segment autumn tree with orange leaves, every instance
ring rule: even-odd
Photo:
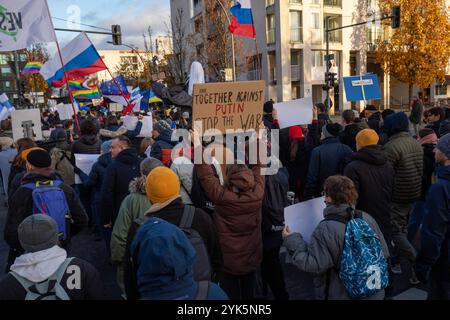
[[[445,70],[449,63],[450,51],[450,18],[444,0],[379,0],[382,13],[390,14],[392,6],[401,6],[401,21],[400,28],[393,30],[391,36],[379,42],[376,54],[377,61],[385,71],[399,80],[409,85],[409,97],[411,101],[414,83],[423,88],[427,88],[437,79],[443,80],[445,76]]]

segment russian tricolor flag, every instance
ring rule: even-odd
[[[85,33],[81,33],[64,47],[61,51],[65,67],[66,75],[69,80],[80,78],[106,69],[107,68],[93,45]],[[58,53],[53,58],[45,63],[41,69],[40,73],[50,86],[51,85],[58,87],[62,86],[65,82],[64,73]]]
[[[236,5],[230,8],[230,11],[232,15],[232,20],[231,24],[228,28],[231,33],[235,35],[240,36],[252,38],[256,38],[256,33],[253,20],[251,5],[251,0],[240,0],[236,1]]]

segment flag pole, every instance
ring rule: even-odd
[[[78,120],[78,116],[75,109],[73,96],[71,90],[70,91],[70,86],[68,80],[67,73],[66,75],[65,67],[59,44],[59,43],[56,39],[57,48],[60,59],[62,66],[62,68],[66,84],[70,99],[74,116],[75,124],[79,132],[81,133],[79,124]]]
[[[68,78],[65,69],[65,67],[60,48],[59,44],[54,27],[53,22],[50,18],[50,19],[53,29],[54,36],[57,47],[58,53],[62,67],[64,77],[66,82],[69,95],[72,106],[72,108],[74,115],[74,119],[76,127],[78,130],[78,132],[80,132],[80,128],[78,120],[78,116],[75,109],[74,102],[73,98],[68,81]],[[46,7],[49,15],[51,18],[51,14],[48,5],[47,1],[45,1]]]
[[[231,36],[232,55],[232,61],[233,77],[233,81],[236,81],[236,66],[235,51],[235,47],[234,34],[230,32]],[[219,4],[224,12],[225,15],[228,21],[229,25],[231,25],[231,20],[225,7],[221,0],[216,0]]]
[[[123,92],[120,86],[115,78],[112,74],[109,69],[101,58],[100,56],[100,58],[105,66],[114,83],[115,83],[119,90],[122,96],[125,100],[127,103],[127,107],[130,103],[129,101]],[[87,37],[88,41],[92,44],[91,45],[95,47],[89,37]]]

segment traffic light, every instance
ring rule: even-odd
[[[113,44],[116,45],[122,45],[122,41],[121,26],[119,25],[112,25],[112,36]]]
[[[401,15],[401,13],[400,6],[394,6],[392,9],[391,27],[394,29],[396,29],[400,27]]]

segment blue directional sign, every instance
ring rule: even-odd
[[[382,98],[377,75],[375,74],[367,74],[367,75],[343,77],[346,96],[348,102],[353,101],[358,101],[379,100]]]

